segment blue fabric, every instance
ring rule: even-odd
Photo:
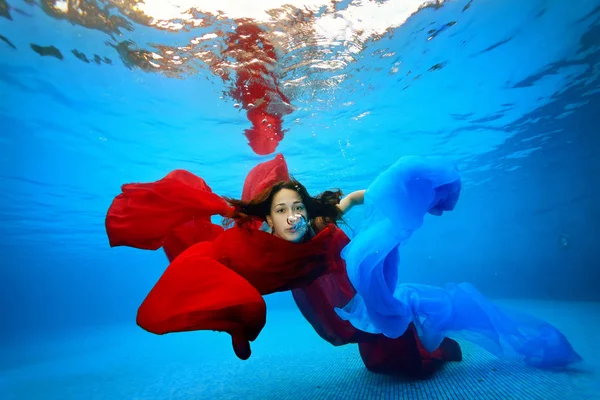
[[[488,300],[470,284],[449,285],[444,288],[425,285],[397,283],[400,265],[399,249],[422,224],[426,214],[440,215],[455,208],[461,189],[460,176],[454,165],[443,159],[414,157],[402,158],[376,178],[366,191],[364,202],[364,219],[350,243],[343,249],[342,256],[346,262],[348,275],[358,294],[343,308],[335,308],[338,315],[358,329],[370,333],[381,333],[391,338],[397,338],[404,333],[411,322],[415,324],[419,337],[427,350],[434,351],[445,337],[462,338],[479,345],[497,356],[522,358],[527,364],[542,368],[563,367],[581,360],[562,333],[546,322],[525,314],[498,307]]]

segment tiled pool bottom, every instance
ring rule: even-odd
[[[247,361],[240,361],[233,355],[228,335],[212,332],[199,332],[153,336],[134,326],[106,328],[102,330],[80,332],[45,343],[29,343],[26,347],[3,349],[0,373],[0,399],[9,400],[168,399],[467,399],[571,400],[600,399],[600,375],[597,368],[600,352],[595,343],[600,323],[600,304],[584,303],[510,301],[505,303],[550,321],[566,333],[576,348],[591,364],[587,369],[564,372],[552,372],[533,369],[516,362],[499,360],[469,343],[462,342],[464,358],[462,362],[448,364],[431,379],[424,381],[412,381],[371,373],[364,368],[356,345],[333,347],[319,338],[296,310],[270,312],[267,325],[261,336],[253,345],[253,356]]]

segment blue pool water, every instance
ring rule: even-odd
[[[319,340],[302,322],[288,292],[267,296],[267,305],[274,313],[248,364],[234,358],[226,336],[209,331],[156,338],[134,326],[137,308],[168,263],[163,253],[109,247],[103,223],[107,209],[123,183],[156,181],[174,169],[186,169],[203,177],[217,194],[239,197],[248,170],[282,152],[292,173],[314,194],[338,186],[346,193],[366,187],[382,171],[403,155],[442,155],[455,159],[464,183],[457,209],[439,219],[429,218],[403,250],[402,281],[440,285],[467,280],[492,299],[516,304],[562,328],[585,359],[593,364],[599,355],[595,348],[600,310],[599,190],[600,156],[600,0],[511,0],[450,0],[426,7],[418,0],[266,2],[263,8],[233,1],[215,7],[207,1],[153,2],[135,8],[132,2],[0,0],[0,251],[0,301],[3,321],[0,333],[0,397],[13,399],[86,398],[237,398],[247,385],[256,385],[255,398],[283,398],[289,394],[268,393],[269,381],[305,383],[313,378],[288,378],[299,364],[321,377],[337,374],[310,356],[312,348],[332,363],[357,357],[356,348],[338,350]],[[242,17],[252,18],[268,32],[279,54],[274,73],[295,111],[283,117],[284,137],[272,155],[255,154],[243,133],[250,123],[230,93],[232,81],[222,81],[223,71],[235,72],[238,66],[231,58],[214,67],[211,63],[223,47],[224,37]],[[564,375],[557,381],[600,399],[597,375]],[[277,318],[297,328],[295,353],[280,348]],[[377,386],[358,363],[347,380]],[[348,214],[349,226],[361,223],[360,207]],[[203,355],[201,365],[188,351]],[[197,376],[210,376],[213,387]],[[451,372],[462,377],[459,365]]]

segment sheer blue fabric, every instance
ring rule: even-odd
[[[445,337],[466,339],[501,357],[519,357],[529,365],[542,368],[560,368],[582,360],[563,334],[550,324],[532,316],[499,307],[488,300],[470,284],[448,285],[443,288],[425,285],[397,283],[400,265],[399,249],[422,224],[427,213],[438,215],[455,208],[461,188],[460,174],[451,162],[438,158],[410,157],[402,158],[376,178],[366,191],[364,202],[364,219],[351,241],[342,252],[350,279],[358,294],[343,308],[335,308],[338,315],[358,329],[370,333],[381,333],[391,338],[402,336],[411,321],[415,324],[421,341],[427,350],[434,351]]]

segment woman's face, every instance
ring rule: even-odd
[[[308,228],[307,224],[303,224],[300,228],[296,229],[288,222],[288,218],[297,214],[302,215],[308,222],[308,215],[304,204],[299,194],[295,191],[290,189],[285,188],[277,192],[273,198],[271,206],[270,213],[267,217],[267,221],[269,225],[273,230],[273,234],[285,240],[293,242],[298,242],[302,240]]]

